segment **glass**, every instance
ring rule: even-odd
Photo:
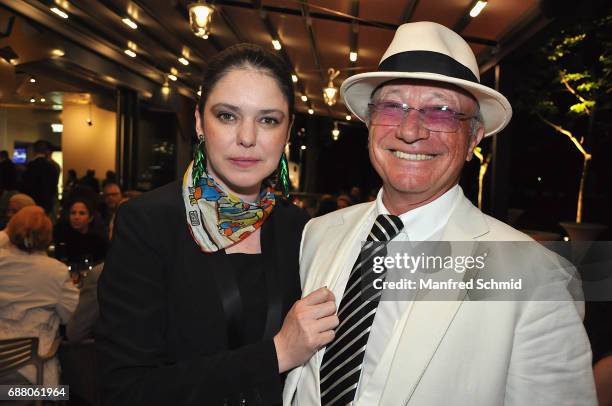
[[[446,106],[440,106],[419,108],[409,107],[406,103],[386,102],[368,103],[370,115],[370,124],[380,126],[399,126],[411,110],[419,112],[420,124],[425,129],[436,132],[454,132],[458,130],[460,121],[469,120],[477,116],[468,116],[463,113],[456,112]]]

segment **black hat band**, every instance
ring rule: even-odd
[[[447,55],[432,51],[405,51],[390,56],[380,63],[377,71],[410,72],[421,72],[439,74],[469,81],[479,84],[479,81],[470,69]]]

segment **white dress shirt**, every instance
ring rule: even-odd
[[[362,404],[378,404],[383,388],[374,386],[366,392],[367,384],[375,375],[382,380],[388,373],[393,357],[393,351],[384,351],[396,347],[397,343],[391,342],[392,334],[403,314],[410,309],[412,301],[386,300],[380,300],[368,341],[356,398]],[[434,201],[409,211],[399,216],[404,225],[403,230],[391,241],[432,241],[441,237],[442,231],[448,220],[455,204],[463,194],[461,189],[457,184]],[[357,256],[362,244],[366,239],[377,216],[381,214],[390,214],[382,200],[382,188],[378,193],[375,209],[370,216],[364,223],[361,230],[361,237],[354,244],[353,250]],[[351,269],[347,268],[339,278],[335,291],[337,298],[341,298],[349,278]]]
[[[0,339],[31,337],[39,337],[39,354],[42,355],[48,352],[57,334],[60,323],[65,324],[69,319],[77,304],[79,294],[70,277],[66,265],[47,256],[45,252],[27,253],[10,244],[6,247],[0,249]],[[59,364],[55,358],[45,363],[44,372],[44,385],[57,385],[59,381]],[[35,366],[29,365],[17,370],[31,382],[36,382]]]

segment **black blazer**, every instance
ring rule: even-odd
[[[116,406],[157,405],[263,405],[280,404],[283,383],[278,371],[278,363],[272,337],[280,328],[284,316],[301,294],[298,267],[301,233],[308,218],[305,212],[282,199],[278,199],[273,211],[262,227],[261,242],[264,263],[274,265],[265,267],[268,303],[267,332],[274,332],[260,342],[232,349],[232,337],[228,332],[231,322],[231,305],[220,291],[222,273],[221,255],[202,253],[194,241],[187,225],[179,182],[174,182],[121,205],[117,216],[112,243],[99,283],[100,318],[96,330],[97,361],[104,404]]]

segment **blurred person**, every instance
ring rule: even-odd
[[[350,206],[353,205],[353,201],[352,201],[351,197],[345,194],[342,194],[338,196],[336,200],[338,209],[342,209]]]
[[[57,200],[58,184],[60,173],[59,165],[50,158],[51,154],[50,146],[48,142],[43,140],[38,140],[33,145],[33,158],[26,164],[26,169],[23,175],[21,190],[33,198],[37,205],[43,207],[48,214],[53,212]]]
[[[116,173],[115,172],[111,170],[107,170],[105,176],[105,177],[102,182],[102,186],[103,188],[108,184],[118,184],[117,177]]]
[[[86,261],[92,265],[104,260],[107,246],[106,239],[93,231],[91,224],[94,219],[94,213],[93,208],[90,202],[84,199],[74,199],[70,205],[67,220],[60,221],[55,226],[53,235],[56,249],[56,257],[71,264],[82,264]]]
[[[79,180],[79,184],[82,186],[90,188],[93,191],[98,195],[100,192],[100,183],[98,179],[96,178],[94,169],[88,169],[85,175],[80,179]]]
[[[15,165],[12,161],[9,156],[8,151],[2,150],[0,153],[0,190],[15,190],[17,185],[16,170]]]
[[[28,206],[17,212],[11,219],[7,227],[10,244],[0,249],[0,339],[39,337],[39,355],[46,354],[57,336],[59,325],[68,321],[77,304],[78,291],[71,281],[66,265],[46,255],[46,250],[52,238],[52,223],[40,206]],[[19,384],[30,385],[36,382],[35,366],[27,365],[9,376],[0,377],[0,384]],[[44,363],[44,386],[59,385],[59,362],[54,358]]]
[[[162,404],[193,405],[273,405],[281,403],[284,373],[307,360],[319,346],[331,339],[335,325],[333,298],[324,287],[300,301],[298,257],[302,229],[308,218],[304,212],[274,192],[281,189],[287,197],[289,185],[286,159],[283,155],[294,117],[294,96],[290,70],[279,56],[257,45],[240,44],[226,49],[208,61],[202,85],[202,98],[195,112],[196,133],[200,142],[183,178],[125,203],[118,208],[111,246],[98,286],[100,316],[96,329],[97,360],[104,404],[112,406]]]
[[[64,183],[63,192],[63,198],[66,198],[66,196],[69,196],[73,189],[78,183],[78,178],[76,170],[72,169],[68,169],[67,175],[66,179]]]
[[[6,212],[6,219],[7,223],[18,211],[25,207],[30,206],[34,206],[35,204],[34,200],[29,196],[25,194],[21,193],[13,194],[9,200]],[[8,244],[9,240],[6,230],[2,230],[0,233],[0,248]]]
[[[332,195],[326,194],[321,197],[315,217],[321,216],[334,211],[338,209],[337,205],[336,200]]]
[[[108,182],[103,187],[103,206],[101,211],[101,215],[108,229],[111,219],[113,218],[119,204],[123,200],[123,196],[120,187],[116,183]]]
[[[353,203],[354,204],[358,204],[363,202],[362,191],[360,187],[354,186],[353,186],[350,191],[349,195]]]

